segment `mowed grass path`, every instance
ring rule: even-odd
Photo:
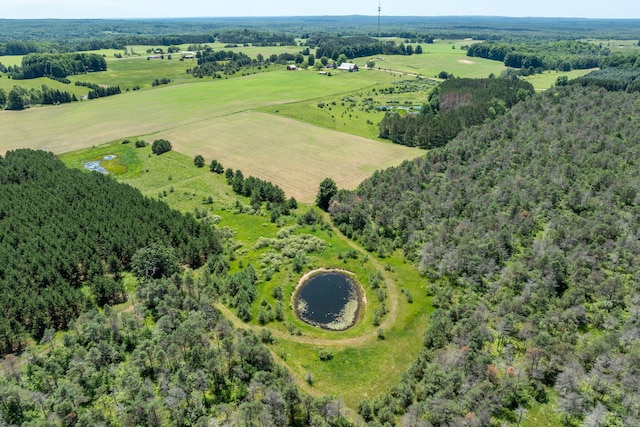
[[[334,94],[347,93],[390,81],[391,77],[381,73],[338,73],[332,77],[322,76],[312,71],[302,72],[276,71],[225,80],[208,81],[162,87],[154,90],[130,92],[107,98],[17,112],[0,111],[0,127],[3,137],[0,143],[0,155],[14,148],[27,147],[62,153],[99,145],[125,137],[142,136],[146,139],[167,138],[174,144],[174,149],[190,156],[200,153],[210,161],[213,157],[223,162],[224,166],[242,170],[244,174],[270,180],[283,187],[287,195],[311,202],[323,177],[331,176],[342,188],[352,188],[375,170],[421,155],[422,151],[324,129],[289,119],[249,112],[258,107],[296,102]]]

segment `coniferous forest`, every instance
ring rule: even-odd
[[[420,114],[406,114],[402,115],[397,112],[388,112],[379,124],[380,136],[399,144],[424,148],[442,147],[466,127],[479,124],[485,120],[502,114],[518,102],[525,99],[532,94],[534,90],[531,84],[518,79],[502,78],[470,79],[453,78],[443,82],[431,93],[428,102],[423,105]]]
[[[234,329],[213,305],[221,294],[229,294],[240,315],[255,293],[256,274],[251,264],[237,274],[228,274],[228,259],[221,251],[224,239],[208,224],[168,208],[165,203],[144,197],[131,187],[101,174],[69,169],[48,152],[17,149],[0,159],[0,249],[0,305],[3,309],[0,325],[0,350],[4,353],[19,351],[31,334],[49,348],[45,353],[25,352],[26,369],[12,353],[5,356],[0,384],[0,421],[9,425],[52,423],[56,425],[199,425],[212,418],[247,425],[349,425],[340,402],[330,397],[313,398],[300,392],[289,371],[277,363],[265,344],[274,341],[266,329],[259,334]],[[130,270],[139,281],[135,293],[127,294],[121,279]],[[182,274],[182,266],[198,267],[207,261],[204,275],[196,279],[191,271]],[[132,298],[132,310],[116,311],[110,307],[127,299]],[[62,340],[55,338],[56,329],[67,328]]]
[[[164,203],[144,197],[132,187],[118,183],[112,178],[96,173],[89,174],[68,168],[50,153],[30,150],[9,151],[0,162],[0,306],[4,307],[0,320],[0,352],[5,353],[20,349],[29,333],[40,339],[48,328],[62,329],[94,301],[111,304],[124,300],[124,289],[118,274],[132,268],[132,262],[140,250],[151,246],[157,254],[160,248],[167,248],[179,263],[197,267],[203,264],[209,255],[220,251],[219,238],[211,228],[170,208]],[[151,266],[161,276],[162,264],[150,262]],[[90,297],[81,290],[84,285],[92,289]]]
[[[490,425],[492,417],[517,422],[530,402],[555,399],[566,424],[608,419],[614,425],[637,426],[640,418],[640,332],[638,276],[640,272],[638,189],[640,99],[632,94],[580,86],[550,90],[518,105],[495,121],[467,130],[443,148],[432,150],[423,158],[375,174],[352,192],[340,191],[329,209],[341,230],[382,255],[398,247],[438,284],[431,289],[436,307],[424,338],[422,353],[389,395],[363,402],[362,407],[388,407],[416,420],[426,415],[433,425],[466,425],[464,417],[471,413],[479,425]]]

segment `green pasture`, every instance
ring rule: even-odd
[[[584,70],[573,70],[568,72],[550,71],[546,71],[540,74],[536,74],[522,78],[525,80],[530,82],[534,87],[538,91],[543,91],[552,87],[553,87],[557,80],[561,76],[566,76],[570,79],[574,79],[582,76],[592,71],[592,69],[588,69]]]
[[[484,59],[467,57],[465,48],[461,50],[461,46],[466,46],[473,42],[466,41],[440,40],[432,44],[420,44],[423,50],[423,54],[416,54],[408,56],[402,55],[382,55],[359,59],[355,61],[359,66],[363,66],[369,61],[375,61],[375,70],[391,73],[397,76],[418,75],[426,77],[436,77],[442,70],[458,77],[466,77],[477,78],[488,77],[491,73],[498,75],[506,68],[503,63]],[[418,44],[411,44],[415,48]]]
[[[61,158],[69,167],[82,168],[85,162],[99,159],[114,153],[118,158],[103,165],[109,170],[116,172],[116,178],[137,188],[144,194],[166,201],[169,205],[184,212],[207,211],[207,221],[218,222],[218,226],[233,230],[233,238],[236,243],[236,258],[232,263],[232,272],[251,263],[259,274],[258,295],[254,304],[254,315],[263,298],[273,305],[272,289],[276,286],[282,287],[285,293],[285,322],[270,322],[263,327],[255,319],[244,326],[258,330],[265,327],[273,331],[277,340],[271,347],[275,354],[286,360],[286,364],[301,382],[310,373],[315,381],[312,388],[322,394],[331,394],[341,398],[352,410],[363,397],[374,397],[392,387],[418,354],[420,340],[432,309],[426,293],[426,282],[411,265],[404,262],[400,253],[384,259],[368,254],[329,226],[301,227],[294,232],[312,234],[326,242],[326,248],[322,253],[308,253],[306,269],[300,273],[294,272],[290,263],[286,263],[271,279],[267,280],[260,262],[264,249],[255,249],[255,243],[261,237],[275,238],[282,226],[295,226],[294,218],[285,218],[280,224],[272,224],[265,210],[252,215],[234,212],[235,200],[248,205],[248,200],[234,196],[222,175],[212,174],[207,167],[196,168],[191,157],[172,151],[159,156],[153,155],[149,146],[137,149],[133,140],[127,144],[116,141],[103,145],[62,154]],[[306,325],[295,317],[289,303],[292,292],[302,273],[318,267],[341,268],[355,273],[365,292],[366,305],[357,324],[351,329],[341,332],[326,331]],[[380,306],[375,293],[369,285],[369,275],[375,272],[382,273],[387,292],[388,313],[382,321],[385,340],[377,338],[377,328],[372,325],[373,312]],[[334,356],[332,360],[323,362],[318,359],[318,351],[323,348],[329,349]],[[290,335],[285,323],[292,322],[302,335]],[[344,256],[351,249],[355,249],[358,258],[346,260]],[[402,291],[411,291],[413,303],[409,303]],[[211,205],[203,203],[210,195],[214,201]],[[302,212],[309,207],[301,206],[297,212]]]
[[[369,111],[352,111],[348,108],[342,105],[341,97],[334,98],[332,97],[279,106],[273,106],[263,107],[261,111],[274,114],[277,109],[279,114],[294,119],[313,124],[320,127],[341,132],[362,136],[373,139],[378,138],[379,132],[378,124],[384,116],[383,112],[377,110]],[[322,108],[318,106],[321,102],[325,105]],[[336,101],[336,105],[331,104]]]
[[[89,92],[89,88],[76,86],[73,84],[65,84],[45,77],[33,79],[20,80],[16,80],[8,78],[7,75],[0,73],[0,89],[4,89],[7,93],[12,90],[14,86],[20,86],[27,90],[32,89],[36,89],[41,90],[44,84],[50,88],[75,94],[78,99],[85,95]]]
[[[133,56],[120,59],[112,58],[107,62],[107,71],[103,72],[69,76],[69,80],[73,82],[78,81],[110,86],[120,86],[123,91],[130,90],[137,86],[141,88],[151,87],[154,80],[166,78],[172,80],[172,83],[192,83],[196,80],[185,71],[197,65],[196,59],[188,59],[180,62],[179,55],[173,54],[171,61],[166,54],[164,59],[147,60],[147,56]]]
[[[9,56],[0,56],[0,63],[1,63],[5,66],[9,67],[10,66],[21,65],[22,61],[23,55],[13,55]]]
[[[612,54],[619,53],[628,54],[640,51],[640,46],[638,46],[638,39],[634,40],[598,39],[587,39],[583,41],[585,41],[604,47],[608,47],[611,51]]]
[[[385,112],[380,110],[380,106],[403,107],[421,106],[427,101],[431,89],[437,85],[436,81],[425,79],[417,80],[416,76],[403,79],[387,74],[390,79],[388,84],[344,95],[328,97],[284,105],[263,107],[259,110],[272,114],[277,113],[284,116],[316,125],[324,128],[366,137],[366,138],[377,139],[379,135],[379,128],[378,123],[384,118]],[[383,93],[382,89],[389,88],[412,81],[420,84],[421,89],[409,92]],[[363,73],[372,73],[375,71],[363,71]],[[397,110],[403,114],[403,110]]]

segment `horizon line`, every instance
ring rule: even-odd
[[[0,18],[0,21],[56,21],[69,20],[73,21],[92,20],[165,20],[198,19],[262,19],[285,18],[341,18],[356,17],[377,18],[377,14],[370,15],[360,14],[348,14],[346,15],[278,15],[244,16],[239,15],[229,16],[167,16],[147,17],[143,16],[131,17],[60,17],[38,18]],[[515,19],[538,19],[561,20],[565,19],[601,21],[610,20],[629,21],[640,20],[640,18],[631,18],[609,17],[603,18],[572,16],[536,16],[532,15],[522,16],[496,15],[392,15],[382,15],[383,17],[392,18],[488,18]]]

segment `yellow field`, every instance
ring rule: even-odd
[[[395,165],[404,160],[424,154],[423,150],[402,147],[388,142],[382,142],[321,128],[291,119],[255,112],[243,112],[200,123],[188,129],[181,127],[162,132],[156,136],[172,141],[175,149],[190,156],[201,154],[207,159],[217,159],[227,166],[241,169],[245,175],[250,174],[272,182],[283,188],[288,196],[292,196],[303,202],[313,202],[320,182],[329,176],[342,188],[354,188],[365,178],[369,176],[376,170]]]

